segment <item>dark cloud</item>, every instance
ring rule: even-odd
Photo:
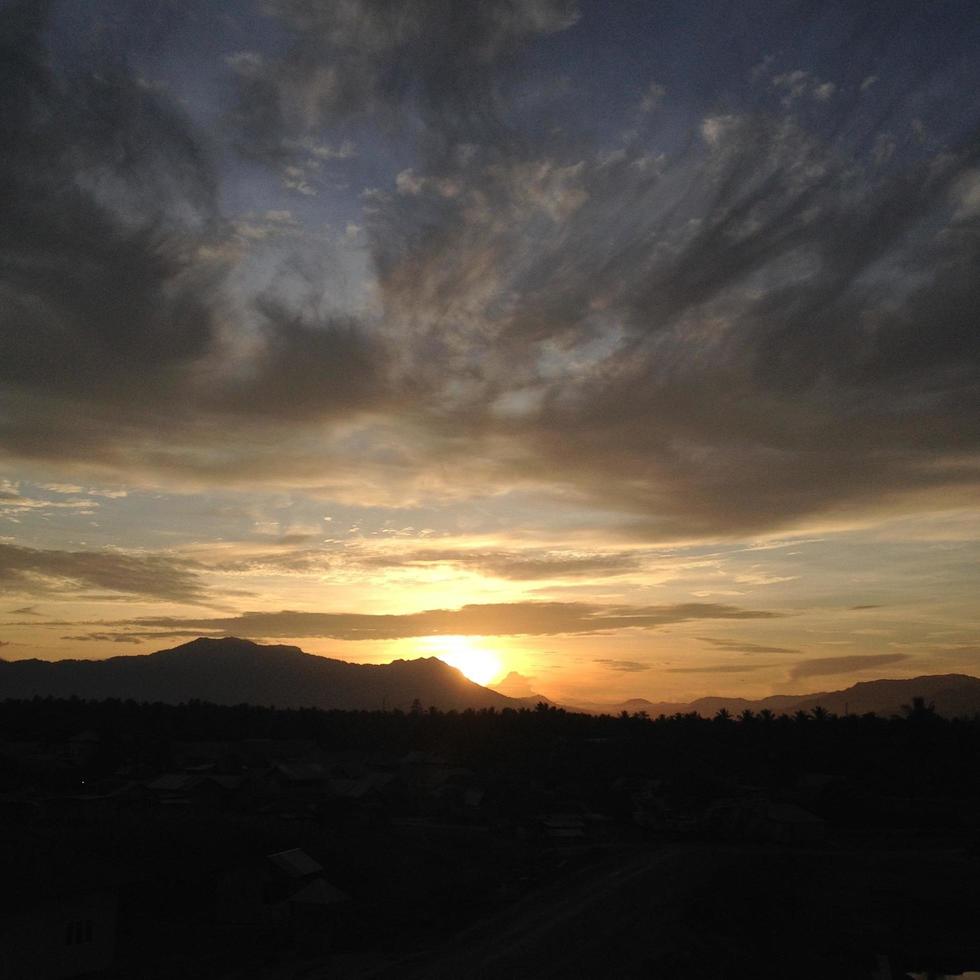
[[[882,608],[882,606],[877,604],[865,604],[861,605],[857,605],[849,607],[849,611],[856,611],[871,610],[875,609]]]
[[[9,615],[42,615],[37,610],[35,606],[26,606],[15,609],[9,610]]]
[[[910,658],[904,654],[883,654],[881,655],[862,655],[815,659],[803,661],[793,666],[789,675],[793,680],[817,676],[850,673],[902,662]]]
[[[60,639],[82,642],[103,641],[138,644],[152,640],[169,640],[182,637],[196,638],[202,635],[202,630],[168,630],[156,631],[150,630],[128,631],[121,631],[115,629],[111,632],[95,631],[79,634],[61,636]],[[86,624],[59,623],[43,625],[77,626]],[[112,622],[101,624],[112,627]]]
[[[436,291],[439,309],[464,310],[476,278],[495,273],[508,302],[494,317],[474,318],[471,339],[482,347],[484,382],[471,409],[474,431],[505,439],[524,476],[576,485],[594,499],[656,518],[645,530],[652,535],[721,534],[773,527],[844,504],[859,506],[891,495],[976,487],[980,473],[963,455],[980,442],[977,335],[968,322],[980,297],[973,269],[980,258],[977,215],[955,218],[954,187],[978,165],[975,146],[956,148],[943,160],[912,162],[902,175],[883,177],[838,154],[788,121],[742,119],[707,149],[656,177],[637,173],[635,152],[613,166],[590,160],[574,174],[550,164],[490,168],[447,216],[399,205],[384,227],[383,281],[392,305],[421,312]],[[393,247],[419,220],[437,221],[441,231],[425,246],[394,254]],[[549,346],[564,348],[568,372],[530,370]],[[534,193],[570,211],[552,218],[533,202]],[[671,204],[678,192],[703,203],[694,213]],[[599,300],[610,325],[604,338],[593,307]],[[470,193],[491,202],[474,220]],[[439,319],[426,350],[450,327]]]
[[[0,447],[11,455],[183,473],[218,482],[350,479],[375,466],[391,496],[411,497],[424,476],[436,473],[488,490],[533,483],[583,504],[617,510],[637,538],[741,535],[857,508],[914,508],[976,495],[980,485],[980,341],[975,312],[980,305],[980,119],[975,34],[948,25],[976,23],[970,4],[953,2],[933,22],[914,4],[902,4],[880,30],[839,4],[816,64],[735,63],[726,18],[720,14],[685,78],[659,80],[657,111],[633,113],[625,135],[587,85],[552,121],[523,109],[524,51],[547,36],[576,36],[582,67],[592,55],[590,26],[562,0],[414,1],[393,8],[379,0],[266,0],[262,9],[286,43],[230,56],[239,87],[238,144],[273,165],[298,152],[352,168],[360,156],[344,148],[350,126],[366,127],[365,239],[376,302],[370,324],[294,294],[255,287],[228,247],[234,236],[220,209],[224,159],[165,92],[140,82],[120,52],[78,50],[70,69],[44,46],[48,3],[12,2],[0,16],[0,109],[5,123],[0,161]],[[510,579],[616,573],[615,561],[499,555],[484,568]],[[764,39],[775,50],[806,52],[780,30],[810,20],[805,4],[789,2]],[[373,436],[349,434],[359,417],[377,423]],[[321,242],[304,241],[303,260],[323,251]]]
[[[213,283],[205,264],[195,260],[194,247],[205,242],[214,216],[215,179],[207,157],[191,136],[182,114],[132,78],[121,61],[106,62],[68,77],[54,67],[43,42],[49,3],[12,3],[2,12],[0,98],[5,122],[3,163],[0,167],[0,205],[5,216],[1,237],[4,328],[0,336],[0,379],[15,392],[48,386],[55,397],[84,397],[95,392],[101,401],[129,404],[137,388],[147,394],[171,381],[174,369],[203,357],[212,345],[212,313],[204,299]]]
[[[799,649],[764,645],[737,640],[703,637],[697,637],[703,642],[708,643],[722,650],[748,654],[780,654],[799,653]]]
[[[627,673],[642,672],[652,669],[652,665],[634,661],[603,658],[595,658],[593,662],[601,664],[607,668],[614,671]]]
[[[118,594],[173,601],[198,603],[205,597],[194,563],[161,555],[137,555],[111,551],[69,551],[36,549],[0,543],[0,586],[9,593],[36,594],[40,593],[63,594],[67,588],[79,590],[106,589]],[[37,615],[32,606],[14,612],[24,615]]]
[[[125,634],[91,632],[93,633],[78,635],[66,635],[59,638],[62,640],[89,642],[88,641],[108,642],[138,644],[142,642],[142,638]]]
[[[739,620],[776,618],[776,613],[711,603],[690,603],[656,606],[617,606],[570,602],[515,602],[511,603],[465,605],[458,609],[441,609],[405,614],[380,615],[372,614],[296,612],[247,612],[234,617],[214,618],[188,618],[166,617],[141,618],[122,625],[147,629],[212,631],[249,637],[321,637],[342,640],[384,640],[433,635],[585,635],[625,629],[655,630],[671,624],[712,619]]]
[[[943,145],[916,145],[909,117],[887,119],[908,134],[887,167],[867,151],[884,121],[870,117],[856,85],[835,95],[833,125],[813,117],[813,105],[785,107],[768,80],[731,113],[706,112],[686,145],[660,159],[649,152],[662,135],[654,128],[610,153],[551,138],[459,167],[407,174],[397,193],[378,199],[370,224],[384,298],[393,317],[402,312],[424,328],[414,371],[427,373],[435,390],[447,364],[470,379],[471,401],[444,416],[446,429],[498,448],[499,458],[513,458],[513,475],[583,491],[592,501],[648,516],[633,529],[647,536],[738,533],[787,524],[814,513],[954,490],[977,491],[980,473],[968,457],[980,443],[980,341],[970,319],[980,297],[977,276],[980,209],[962,197],[977,178],[980,116],[972,102]],[[957,74],[922,68],[908,80],[919,106],[959,98]],[[851,37],[840,36],[840,69]]]
[[[748,673],[773,667],[775,665],[769,664],[734,665],[728,664],[714,666],[700,667],[665,668],[663,673],[691,674],[701,673],[710,674],[731,674]]]
[[[427,141],[443,146],[459,136],[472,137],[475,132],[501,134],[495,116],[502,109],[497,70],[508,64],[530,39],[570,27],[578,17],[574,0],[490,0],[477,4],[460,4],[447,0],[405,0],[395,12],[385,0],[353,0],[343,3],[315,0],[265,0],[263,10],[289,32],[292,42],[283,58],[273,58],[245,50],[228,60],[237,75],[240,93],[237,119],[242,129],[242,146],[250,152],[275,157],[289,151],[290,144],[326,127],[364,116],[382,116],[382,124],[395,125],[410,117],[425,124]]]
[[[229,229],[218,208],[219,178],[210,144],[166,92],[142,82],[108,41],[59,61],[46,46],[52,3],[9,3],[0,14],[0,112],[5,120],[0,168],[0,310],[0,448],[17,456],[198,472],[241,469],[243,455],[252,459],[246,468],[258,473],[263,446],[283,451],[282,426],[355,411],[378,392],[383,356],[354,322],[322,311],[293,289],[292,303],[267,293],[250,294],[233,304],[227,280],[236,259],[229,249]],[[244,427],[238,451],[227,453]],[[237,334],[226,329],[232,319],[240,325]]]

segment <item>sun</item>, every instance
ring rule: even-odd
[[[435,655],[444,662],[460,670],[469,680],[481,685],[487,685],[499,677],[503,671],[503,663],[499,654],[495,651],[479,645],[473,638],[464,636],[445,636],[433,638],[431,646],[435,649]]]

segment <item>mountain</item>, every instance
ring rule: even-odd
[[[624,711],[631,715],[645,711],[650,717],[656,717],[662,714],[671,715],[680,712],[688,712],[692,710],[687,702],[652,702],[643,698],[634,698],[623,702],[612,703],[590,702],[562,703],[562,707],[572,711],[578,711],[590,714],[603,714],[618,715]]]
[[[522,703],[468,681],[460,671],[433,657],[380,665],[356,664],[309,654],[294,646],[262,645],[241,638],[201,638],[177,647],[147,655],[123,656],[91,661],[0,661],[0,698],[29,698],[35,695],[92,699],[114,698],[177,703],[198,699],[221,704],[249,703],[285,707],[355,709],[410,708],[414,701],[444,709],[523,707]]]
[[[792,714],[800,710],[811,711],[818,706],[837,714],[862,714],[870,712],[885,716],[901,713],[903,705],[911,704],[914,697],[923,697],[927,703],[933,703],[938,713],[947,717],[970,716],[980,712],[980,678],[957,674],[927,675],[909,679],[884,679],[857,683],[843,690],[794,695],[775,695],[756,700],[720,697],[704,697],[691,702],[651,702],[642,698],[614,704],[588,704],[564,705],[570,710],[577,710],[595,714],[611,714],[645,712],[652,717],[693,712],[709,718],[723,708],[735,716],[746,710],[757,712],[767,709],[775,714]]]
[[[514,697],[477,685],[438,658],[399,660],[383,665],[356,664],[306,653],[294,646],[259,644],[242,638],[200,638],[174,648],[150,654],[86,661],[0,661],[0,699],[40,696],[128,699],[177,703],[197,699],[223,704],[252,704],[348,710],[394,708],[409,709],[415,701],[442,709],[533,707],[540,701],[550,702],[541,695]],[[885,679],[858,683],[840,691],[772,696],[756,700],[707,696],[691,702],[652,702],[641,697],[615,704],[563,704],[569,710],[597,714],[646,713],[650,716],[694,712],[710,718],[723,708],[735,716],[746,710],[790,714],[819,707],[835,713],[894,715],[918,696],[934,704],[939,713],[951,717],[980,713],[980,678],[950,673],[898,680]]]

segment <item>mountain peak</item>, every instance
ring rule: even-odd
[[[273,656],[280,653],[305,654],[299,647],[289,645],[261,644],[249,639],[232,636],[200,636],[192,640],[172,648],[155,652],[152,657],[182,657],[186,656],[203,657],[211,655],[232,655]]]
[[[23,661],[0,664],[0,689],[6,697],[32,697],[36,694],[64,697],[73,695],[91,699],[115,698],[176,703],[199,700],[223,704],[254,704],[352,710],[409,709],[414,702],[449,709],[521,707],[521,703],[470,681],[459,671],[437,658],[396,661],[390,664],[357,664],[308,653],[295,646],[262,644],[238,637],[201,636],[175,647],[147,655],[123,656],[94,661]]]

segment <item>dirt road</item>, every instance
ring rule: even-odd
[[[628,977],[648,975],[654,959],[673,944],[670,913],[681,889],[686,893],[712,862],[706,849],[672,845],[657,850],[622,851],[536,891],[508,909],[463,932],[446,948],[402,961],[372,975],[379,978],[492,978],[604,976]]]

